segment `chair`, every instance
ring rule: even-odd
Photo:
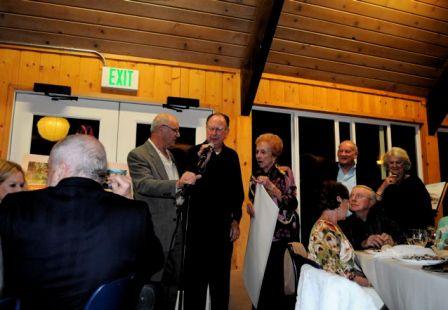
[[[308,264],[316,268],[321,268],[318,264],[311,260],[307,258],[307,252],[302,243],[298,242],[289,243],[284,255],[284,291],[285,295],[291,295],[295,296],[297,292],[297,287],[300,275],[300,271],[303,264]]]
[[[19,310],[20,308],[20,302],[17,298],[13,297],[9,297],[1,299],[0,300],[0,310]]]
[[[132,275],[103,284],[95,290],[96,291],[92,294],[84,308],[84,310],[123,310],[134,309],[138,300],[138,294],[139,294],[137,282],[134,273]]]

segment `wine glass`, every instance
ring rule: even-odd
[[[422,229],[412,229],[408,231],[406,235],[407,243],[411,245],[415,245],[423,247],[425,247],[428,241],[428,234],[426,230]]]

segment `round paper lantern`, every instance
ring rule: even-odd
[[[70,126],[69,122],[65,118],[57,117],[45,116],[38,121],[37,125],[38,131],[41,137],[49,141],[55,142],[60,140],[64,138],[68,133]]]

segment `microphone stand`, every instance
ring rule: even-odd
[[[180,262],[180,268],[178,290],[178,298],[179,304],[176,303],[176,310],[184,310],[185,282],[185,263],[187,248],[187,237],[189,225],[190,208],[191,200],[191,192],[193,188],[193,185],[185,184],[183,188],[182,193],[185,199],[184,204],[179,210],[178,214],[177,225],[175,235],[179,224],[179,220],[182,230],[182,235],[181,246],[182,248]],[[205,171],[207,162],[207,158],[209,155],[209,153],[213,151],[213,147],[208,147],[208,149],[204,149],[201,155],[200,155],[198,163],[196,164],[196,168],[197,174],[202,175]]]

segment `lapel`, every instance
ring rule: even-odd
[[[168,176],[164,167],[163,163],[158,154],[157,151],[149,141],[146,141],[144,145],[146,149],[149,156],[150,162],[155,168],[157,172],[161,177],[161,179],[163,179],[168,180]]]

